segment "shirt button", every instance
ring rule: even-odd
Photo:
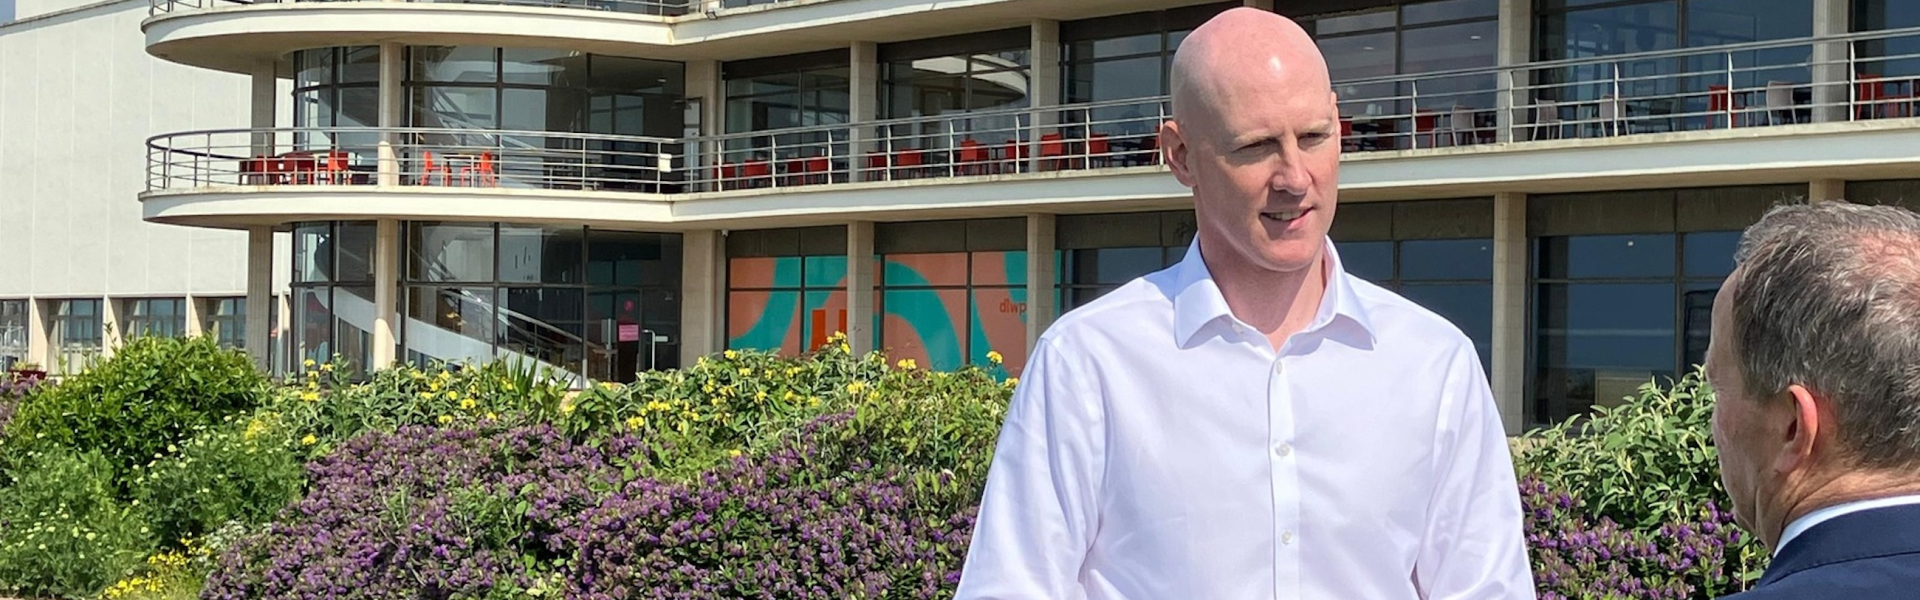
[[[1279,362],[1275,362],[1273,366],[1273,370],[1277,373],[1284,373],[1284,368],[1283,364]]]
[[[1294,538],[1294,534],[1289,530],[1283,532],[1281,536],[1281,540],[1283,544],[1290,545]]]
[[[1289,457],[1292,452],[1290,445],[1285,443],[1280,443],[1275,448],[1275,453],[1281,457]]]

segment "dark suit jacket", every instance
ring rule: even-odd
[[[1868,510],[1844,515],[1816,525],[1789,542],[1774,558],[1755,588],[1722,600],[1775,600],[1822,599],[1851,600],[1908,600],[1920,598],[1920,505],[1907,505]]]

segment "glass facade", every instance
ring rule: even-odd
[[[1120,213],[1083,215],[1062,215],[1057,218],[1056,246],[1060,251],[1058,306],[1064,311],[1082,306],[1136,278],[1172,265],[1182,259],[1191,243],[1195,232],[1193,211],[1164,212]]]
[[[1097,103],[1102,104],[1085,112],[1069,112],[1062,118],[1086,120],[1089,134],[1105,137],[1115,166],[1133,166],[1157,162],[1157,135],[1161,108],[1157,99],[1170,93],[1169,75],[1174,51],[1190,31],[1223,10],[1240,4],[1213,4],[1060,23],[1062,70],[1061,101],[1068,104]],[[1153,98],[1153,102],[1127,103],[1122,101]]]
[[[86,366],[89,360],[104,348],[103,316],[103,299],[69,299],[52,301],[52,333],[51,340],[56,348],[57,364],[46,366],[46,370],[67,373],[74,373]]]
[[[1417,141],[1420,147],[1490,142],[1494,137],[1497,80],[1492,73],[1405,78],[1385,81],[1364,81],[1375,78],[1491,67],[1498,63],[1498,0],[1442,0],[1423,2],[1404,2],[1359,11],[1308,17],[1301,23],[1315,36],[1336,85],[1349,151],[1409,148]]]
[[[206,300],[207,312],[206,334],[214,338],[221,347],[233,349],[244,349],[246,345],[246,298],[218,298]]]
[[[1802,186],[1754,186],[1750,187],[1636,191],[1534,196],[1528,200],[1531,274],[1530,423],[1553,423],[1588,412],[1594,405],[1615,405],[1650,380],[1665,383],[1690,371],[1705,359],[1713,298],[1732,267],[1732,256],[1740,231],[1776,203],[1796,201],[1806,193]]]
[[[338,356],[350,370],[364,373],[370,366],[372,347],[372,331],[375,312],[373,262],[377,226],[371,221],[296,223],[293,233],[293,271],[291,283],[292,348],[290,371],[302,371],[306,360],[324,364]]]
[[[18,299],[0,300],[0,361],[11,359],[16,361],[25,360],[28,353],[30,317],[28,300]]]
[[[1492,350],[1493,207],[1490,198],[1386,203],[1358,203],[1341,206],[1330,234],[1347,272],[1394,292],[1432,311],[1455,325],[1472,341],[1484,369],[1491,374]]]
[[[125,335],[129,337],[155,336],[160,337],[180,337],[185,334],[187,317],[186,308],[186,300],[182,298],[142,298],[124,301],[128,312],[122,324]]]
[[[1727,127],[1726,117],[1713,112],[1739,111],[1738,126],[1810,121],[1811,110],[1797,107],[1811,102],[1811,70],[1802,64],[1809,59],[1809,45],[1723,53],[1703,53],[1680,57],[1640,59],[1533,71],[1536,99],[1554,101],[1560,121],[1587,120],[1578,135],[1588,136]],[[1596,57],[1806,37],[1812,34],[1813,0],[1632,0],[1608,2],[1536,0],[1534,59],[1545,61]]]
[[[844,49],[813,53],[729,62],[722,66],[726,97],[725,128],[727,134],[838,125],[850,122],[850,53]],[[844,130],[806,129],[728,139],[722,159],[728,166],[779,160],[778,170],[790,173],[806,173],[812,184],[845,181],[848,136]],[[764,180],[747,180],[758,186]]]
[[[401,340],[407,361],[423,364],[435,361],[485,361],[500,357],[536,361],[594,381],[632,381],[638,372],[679,366],[680,238],[676,235],[487,223],[413,222],[407,225]]]

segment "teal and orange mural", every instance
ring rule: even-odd
[[[1017,377],[1026,357],[1026,255],[1023,251],[887,255],[881,261],[876,277],[878,322],[876,346],[896,360],[910,359],[922,367],[951,370],[965,364],[990,365],[989,353],[999,352],[1008,375]],[[770,349],[796,353],[817,347],[846,326],[845,258],[833,257],[736,258],[729,261],[728,347]]]

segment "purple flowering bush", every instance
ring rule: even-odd
[[[1569,599],[1653,598],[1708,599],[1743,590],[1764,570],[1765,553],[1759,544],[1734,525],[1720,481],[1710,429],[1713,395],[1697,370],[1665,389],[1649,384],[1617,407],[1599,409],[1594,416],[1534,432],[1516,440],[1515,461],[1521,476],[1521,494],[1526,511],[1527,535],[1538,590],[1542,598]]]
[[[857,593],[872,597],[930,598],[951,592],[971,523],[971,511],[926,510],[894,470],[877,469],[858,456],[856,444],[820,444],[815,434],[847,425],[850,417],[819,419],[776,451],[759,459],[739,457],[689,482],[635,476],[634,465],[652,460],[657,448],[636,434],[615,435],[596,444],[574,443],[550,425],[489,429],[411,427],[360,436],[310,467],[312,491],[266,530],[227,553],[207,583],[204,599],[382,597],[479,598],[558,594],[574,598],[737,598],[741,597],[844,598]]]

